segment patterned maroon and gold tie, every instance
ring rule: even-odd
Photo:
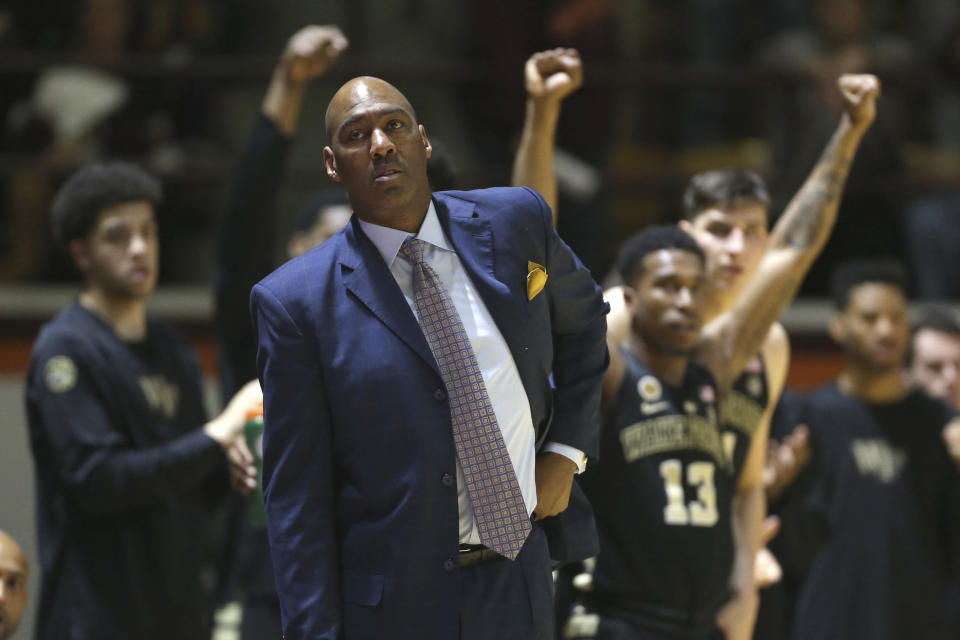
[[[442,374],[449,398],[454,441],[482,543],[510,560],[515,559],[531,529],[531,525],[513,466],[482,377],[479,365],[457,310],[434,269],[424,261],[425,241],[408,237],[400,251],[414,266],[414,297],[421,327]]]

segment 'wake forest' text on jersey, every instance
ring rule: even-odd
[[[620,390],[601,432],[600,463],[583,475],[582,485],[594,507],[602,549],[597,559],[591,603],[600,615],[623,619],[639,630],[669,638],[704,637],[714,629],[717,610],[729,596],[728,586],[733,557],[733,543],[730,516],[736,481],[733,465],[724,450],[719,424],[715,381],[707,370],[691,362],[682,385],[676,389],[664,384],[627,350],[622,350],[628,368]]]

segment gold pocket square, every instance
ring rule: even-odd
[[[543,266],[528,260],[527,290],[528,300],[531,300],[539,294],[544,287],[548,277],[548,274]]]

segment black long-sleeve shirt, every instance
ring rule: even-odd
[[[69,638],[77,640],[209,639],[216,572],[215,551],[220,542],[216,506],[222,503],[228,489],[226,460],[218,444],[200,430],[205,421],[199,364],[190,346],[169,328],[150,323],[144,342],[124,343],[105,321],[75,302],[44,327],[35,345],[28,374],[26,404],[36,473],[39,550],[42,579],[36,638]]]

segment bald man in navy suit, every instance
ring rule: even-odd
[[[573,478],[597,452],[600,382],[607,365],[605,303],[589,272],[554,232],[550,209],[536,192],[525,188],[431,193],[425,167],[432,146],[404,94],[382,80],[361,76],[342,86],[326,111],[329,145],[323,150],[328,175],[347,189],[354,214],[349,225],[325,244],[289,262],[254,287],[250,303],[259,341],[257,363],[265,394],[264,495],[286,639],[384,638],[553,639],[552,562],[583,558],[597,551],[592,515]]]

